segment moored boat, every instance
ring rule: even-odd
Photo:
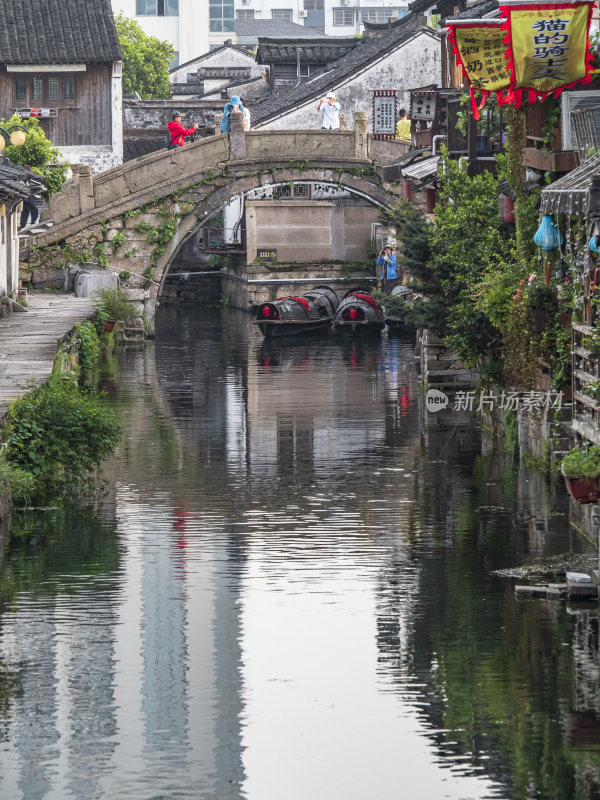
[[[326,286],[317,286],[300,296],[286,296],[270,302],[261,303],[257,309],[255,321],[266,338],[309,333],[328,328],[331,324],[339,304],[339,299],[334,290]]]
[[[332,325],[332,332],[350,336],[360,336],[368,334],[381,332],[385,324],[385,317],[383,309],[368,292],[357,290],[351,290],[341,301],[336,312]]]

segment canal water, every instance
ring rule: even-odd
[[[599,797],[600,755],[597,605],[514,598],[515,578],[495,573],[573,553],[585,555],[586,543],[568,527],[566,494],[504,452],[490,453],[475,413],[421,408],[412,339],[388,336],[361,342],[330,338],[266,344],[243,312],[213,313],[198,309],[160,309],[155,343],[123,348],[102,365],[101,385],[126,426],[120,453],[105,465],[106,493],[96,506],[30,510],[17,516],[0,564],[0,799],[90,800],[94,798],[232,800],[459,800],[491,798],[574,800]]]

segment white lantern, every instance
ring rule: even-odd
[[[20,130],[16,130],[11,133],[10,138],[10,143],[14,146],[20,146],[24,144],[26,139],[26,135],[24,131]]]

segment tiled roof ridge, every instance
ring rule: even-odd
[[[238,45],[231,43],[226,43],[212,50],[210,50],[205,53],[195,57],[174,67],[169,70],[170,73],[174,72],[193,64],[200,62],[224,49],[232,49],[237,51],[253,60],[254,58],[253,53]]]
[[[488,14],[500,8],[498,0],[483,0],[485,1],[467,8],[458,13],[448,15],[444,21],[454,19],[479,19]]]

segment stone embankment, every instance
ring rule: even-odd
[[[60,339],[69,333],[77,323],[90,317],[94,311],[92,303],[89,299],[67,295],[45,294],[29,295],[27,313],[14,313],[0,320],[0,427],[4,424],[10,402],[24,395],[35,385],[43,383],[51,374]]]

